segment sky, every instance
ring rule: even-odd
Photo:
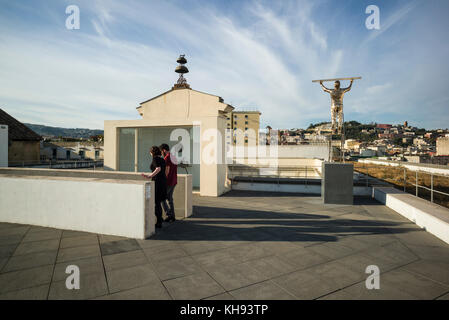
[[[260,110],[262,127],[269,125],[274,128],[305,128],[311,123],[330,121],[330,96],[311,80],[340,77],[361,76],[344,98],[345,121],[388,123],[402,123],[407,120],[410,125],[430,129],[449,127],[449,93],[447,81],[449,77],[449,18],[449,0],[307,0],[259,1],[232,0],[224,1],[200,0],[182,1],[128,0],[82,1],[68,0],[0,0],[0,108],[23,122],[63,127],[103,129],[104,120],[140,119],[136,109],[139,103],[170,89],[177,79],[176,60],[181,53],[186,55],[190,72],[185,76],[192,89],[218,95],[238,110]],[[80,29],[66,29],[66,8],[69,4],[78,6],[80,13]],[[370,15],[365,12],[368,5],[375,5],[379,7],[380,29],[367,29],[365,21]]]

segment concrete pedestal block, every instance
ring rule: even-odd
[[[322,164],[322,173],[321,196],[325,204],[353,204],[353,164],[348,164],[324,162]]]

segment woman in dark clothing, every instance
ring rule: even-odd
[[[162,228],[162,211],[161,202],[166,200],[167,198],[166,192],[167,188],[165,170],[166,165],[164,160],[161,156],[161,151],[157,146],[153,146],[150,150],[150,153],[153,159],[150,168],[152,172],[150,175],[142,174],[145,178],[151,178],[155,183],[155,213],[157,221],[156,224],[156,228]]]

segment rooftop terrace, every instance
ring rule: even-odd
[[[194,196],[194,216],[165,226],[152,239],[140,240],[23,225],[0,223],[0,299],[449,299],[449,246],[445,243],[388,208],[369,198],[356,198],[353,205],[324,205],[319,198],[291,194],[234,191],[217,198]],[[68,291],[65,286],[67,264],[80,267],[81,289]],[[366,275],[365,270],[368,265],[377,265],[381,272],[379,290],[368,290],[365,286]]]

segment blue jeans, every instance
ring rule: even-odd
[[[168,217],[175,217],[174,205],[173,200],[173,193],[176,185],[172,185],[174,186],[167,186],[167,200],[162,201],[162,205],[167,216]],[[168,204],[167,206],[167,202],[168,200]]]

